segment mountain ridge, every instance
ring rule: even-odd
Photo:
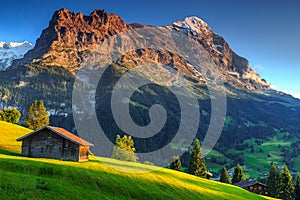
[[[24,116],[33,100],[43,100],[49,111],[52,125],[59,126],[75,131],[75,127],[72,112],[72,91],[76,72],[81,69],[82,62],[100,42],[111,36],[131,30],[150,27],[149,25],[133,24],[127,24],[118,16],[99,9],[88,16],[63,9],[54,13],[48,27],[42,31],[41,37],[37,40],[35,48],[28,52],[23,59],[15,60],[13,66],[4,71],[0,72],[0,108],[11,106],[18,107]],[[300,116],[300,100],[271,89],[269,84],[258,76],[250,67],[247,60],[235,54],[224,39],[207,28],[203,21],[192,17],[168,26],[160,27],[174,32],[179,31],[191,37],[201,45],[212,58],[222,75],[226,87],[227,101],[227,109],[225,125],[218,143],[215,148],[231,160],[225,165],[232,166],[238,163],[244,163],[243,152],[236,152],[232,153],[232,149],[248,146],[244,142],[252,138],[267,140],[277,134],[287,135],[287,140],[293,140],[299,138],[300,126],[298,120]],[[125,72],[140,64],[145,60],[155,64],[161,64],[171,67],[190,80],[201,106],[199,107],[201,125],[197,133],[197,138],[201,140],[204,138],[211,119],[211,103],[209,92],[204,85],[199,83],[199,79],[192,73],[200,70],[190,64],[183,58],[170,52],[156,49],[139,49],[120,57],[112,66],[106,83],[117,80]],[[162,96],[159,100],[165,105],[176,106],[176,101],[166,94],[153,88],[149,88],[140,95],[136,95],[129,106],[133,112],[132,117],[142,125],[146,125],[149,120],[148,110],[153,102],[157,103],[156,97]],[[109,113],[105,115],[110,106],[105,104],[109,102],[110,90],[98,99],[103,100],[101,106],[105,109],[101,113],[106,124],[106,129],[113,142],[116,133],[122,133],[109,117]],[[288,151],[281,149],[282,154],[288,154],[287,158],[295,158],[297,151],[292,148]],[[177,127],[172,120],[171,127],[164,132],[168,137],[169,132]],[[157,141],[152,141],[148,144],[162,144],[166,138],[162,137]],[[265,157],[266,161],[282,163],[283,161]],[[176,119],[180,119],[175,110],[170,112]],[[287,164],[293,168],[292,161],[286,160]],[[183,165],[188,162],[183,156]],[[154,35],[152,39],[162,39]],[[138,145],[137,149],[146,148]],[[295,147],[299,143],[293,143]],[[101,88],[106,91],[107,88]],[[192,29],[196,27],[196,31]]]
[[[80,13],[71,12],[66,9],[60,9],[54,13],[48,27],[44,29],[40,37],[37,39],[35,47],[25,55],[23,59],[15,60],[13,66],[23,65],[27,63],[35,63],[56,66],[63,66],[73,73],[76,73],[81,67],[80,65],[89,52],[107,37],[133,29],[149,27],[149,25],[136,24],[127,24],[122,18],[115,14],[108,14],[106,10],[95,10],[89,15],[84,15]],[[239,56],[230,48],[224,38],[214,33],[207,23],[197,17],[189,17],[181,21],[177,21],[170,25],[165,27],[171,30],[180,31],[198,40],[201,44],[209,53],[221,72],[224,76],[224,82],[229,84],[230,86],[253,91],[270,89],[270,84],[263,79],[250,67],[249,63],[246,59]]]
[[[28,52],[22,60],[18,60],[12,64],[15,66],[32,62],[33,63],[41,63],[49,65],[55,65],[62,66],[69,69],[70,71],[74,72],[78,71],[80,64],[83,60],[84,55],[92,48],[99,44],[103,39],[138,26],[138,24],[128,25],[116,14],[109,14],[104,10],[95,10],[88,16],[79,13],[71,12],[66,9],[60,9],[54,13],[47,28],[43,30],[41,35],[36,42],[35,48]],[[67,48],[68,52],[64,52]]]
[[[184,21],[178,21],[173,23],[172,25],[175,30],[181,31],[191,36],[200,38],[202,44],[207,50],[213,59],[216,65],[222,67],[218,69],[226,76],[230,77],[228,81],[231,86],[238,85],[242,88],[251,90],[262,89],[270,89],[270,84],[265,80],[260,78],[260,76],[251,68],[248,60],[236,54],[230,47],[224,38],[213,31],[206,22],[195,16],[184,18]],[[254,85],[248,84],[252,81],[258,83]],[[243,84],[246,84],[246,87],[243,87]]]

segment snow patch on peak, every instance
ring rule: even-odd
[[[193,17],[188,17],[183,20],[185,21],[178,21],[173,23],[173,27],[174,26],[181,29],[187,29],[194,33],[203,34],[203,33],[207,35],[208,34],[212,31],[206,22],[199,18],[195,16],[191,16]]]
[[[196,16],[190,16],[192,17],[188,17],[183,20],[187,23],[194,24],[200,26],[208,26],[206,22],[205,21],[201,19]]]
[[[6,42],[1,42],[0,40],[0,48],[4,48],[3,47],[5,43]]]
[[[26,46],[26,47],[30,46],[32,47],[33,45],[27,41],[21,42],[1,42],[0,40],[0,49],[2,48],[7,49],[14,48],[22,46]]]
[[[32,44],[27,41],[23,41],[25,42],[0,42],[0,71],[6,70],[6,69],[12,65],[13,61],[13,60],[23,58],[26,53],[34,47]]]

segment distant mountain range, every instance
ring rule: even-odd
[[[25,114],[28,107],[34,100],[44,100],[46,106],[52,115],[51,120],[53,125],[62,126],[70,130],[75,130],[72,115],[72,92],[75,74],[82,68],[82,64],[98,45],[107,38],[126,31],[153,26],[134,23],[128,24],[115,14],[109,14],[104,10],[96,10],[87,16],[80,13],[69,12],[66,8],[55,12],[48,26],[37,40],[34,49],[29,43],[24,43],[26,50],[31,49],[24,55],[14,57],[18,59],[2,62],[0,76],[0,107],[11,106],[16,106]],[[188,35],[200,44],[211,57],[221,74],[226,87],[227,101],[227,114],[223,131],[220,139],[215,148],[228,162],[213,159],[221,167],[226,165],[231,166],[237,163],[251,164],[245,159],[243,150],[250,151],[251,145],[258,148],[262,141],[273,140],[276,135],[286,135],[285,139],[289,141],[288,145],[283,149],[279,149],[280,155],[268,157],[264,153],[266,164],[260,168],[268,169],[270,162],[281,163],[285,162],[292,168],[300,170],[295,164],[298,158],[297,154],[300,144],[294,142],[299,138],[300,126],[299,122],[300,114],[300,100],[286,94],[271,89],[270,84],[259,76],[250,66],[248,61],[234,52],[224,38],[214,33],[212,29],[202,20],[196,17],[189,17],[181,21],[175,22],[171,25],[160,28]],[[203,139],[211,119],[211,102],[208,89],[201,81],[202,68],[197,66],[191,66],[184,58],[166,51],[151,49],[144,49],[131,52],[117,59],[106,82],[106,86],[113,86],[114,82],[134,65],[142,64],[144,60],[165,65],[177,70],[182,75],[187,78],[195,89],[201,108],[200,126],[197,134],[198,138]],[[176,101],[172,99],[169,93],[164,93],[156,88],[146,88],[142,96],[137,95],[132,99],[131,108],[133,119],[143,126],[149,122],[148,111],[153,102],[172,107],[168,114],[176,119],[180,118],[172,108],[176,106]],[[109,110],[110,90],[105,93],[98,93],[96,99],[101,99],[97,103],[98,120],[105,121],[104,128],[113,142],[116,133],[122,133],[115,123]],[[179,128],[175,120],[163,134],[146,144],[136,139],[137,149],[142,151],[154,144],[161,146],[167,142],[171,130]],[[151,39],[160,40],[158,36],[153,35]],[[247,140],[261,140],[253,144]],[[141,44],[145,43],[147,39],[142,39]],[[163,98],[155,99],[162,94]],[[183,157],[183,163],[188,162]],[[251,168],[256,170],[257,166]]]
[[[30,50],[34,47],[32,44],[26,41],[22,42],[0,42],[0,71],[7,69],[8,67],[12,65],[13,61],[13,60],[23,58],[24,55]]]

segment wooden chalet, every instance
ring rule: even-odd
[[[237,186],[247,190],[250,192],[251,192],[262,195],[267,195],[267,186],[264,184],[254,180],[248,179],[249,180],[242,181],[238,183],[234,184]]]
[[[63,160],[68,161],[89,161],[89,148],[92,144],[77,136],[62,128],[47,126],[42,128],[17,139],[17,141],[22,141],[22,154],[23,156],[43,158],[51,158]]]

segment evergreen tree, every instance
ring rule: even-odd
[[[24,123],[28,128],[33,130],[37,130],[49,124],[49,115],[44,105],[44,102],[42,101],[34,101],[30,107],[29,110],[28,114],[26,116]]]
[[[121,135],[117,135],[115,143],[116,143],[113,149],[112,158],[125,161],[137,162],[138,160],[138,158],[136,154],[135,153],[136,149],[134,147],[134,142],[131,136],[128,136],[124,135],[122,139],[120,136]]]
[[[244,180],[244,174],[243,170],[239,164],[238,164],[234,171],[233,177],[232,180],[232,184],[234,184],[240,182]]]
[[[194,143],[190,158],[188,168],[188,173],[194,175],[198,176],[199,177],[206,178],[206,168],[204,156],[202,154],[199,140],[197,138]]]
[[[273,163],[271,166],[269,173],[269,175],[267,181],[267,191],[269,196],[272,197],[277,197],[278,195],[278,180],[279,176],[277,170],[276,165]]]
[[[298,175],[297,178],[295,186],[295,200],[300,200],[300,175]]]
[[[220,182],[226,183],[229,184],[231,183],[229,175],[226,168],[224,167],[221,172],[220,177]]]
[[[170,164],[170,168],[174,170],[181,171],[182,169],[182,167],[180,157],[176,156],[174,156],[173,159],[172,163]]]
[[[49,115],[44,105],[43,101],[34,101],[32,105],[30,106],[28,114],[26,116],[24,123],[28,128],[33,130],[37,130],[49,124]]]
[[[294,198],[294,186],[292,181],[292,177],[290,174],[288,169],[286,165],[284,165],[284,167],[280,174],[279,178],[278,191],[278,195],[280,199],[287,200],[293,200]]]

